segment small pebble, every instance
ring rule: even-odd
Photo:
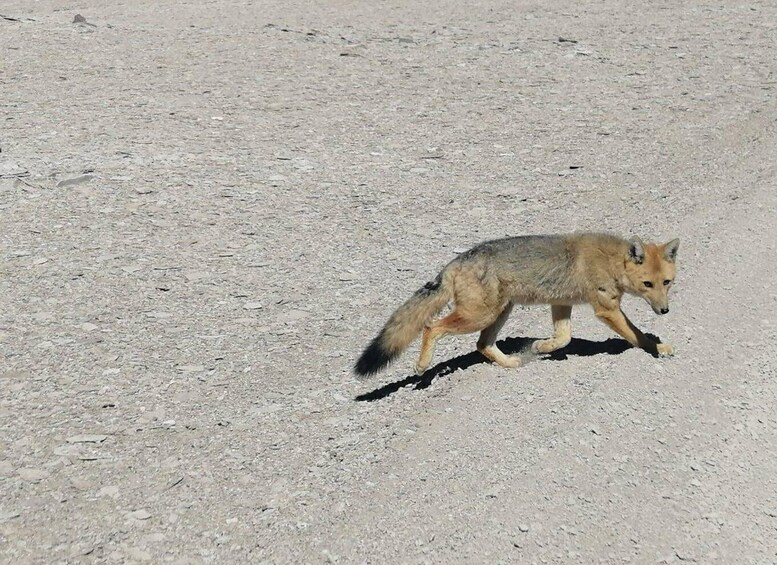
[[[148,551],[136,547],[132,547],[127,549],[127,553],[130,558],[135,560],[144,562],[151,561],[152,557]]]
[[[57,183],[56,187],[66,187],[73,186],[89,182],[94,179],[94,175],[89,174],[86,174],[62,180]]]
[[[140,509],[129,513],[129,517],[136,520],[147,520],[152,516],[148,511],[144,509]]]
[[[97,497],[102,497],[107,496],[114,499],[118,497],[119,493],[119,487],[112,485],[106,486],[101,488],[97,493]]]
[[[20,513],[15,511],[0,511],[0,523],[16,518],[20,517]]]
[[[50,476],[50,473],[46,471],[41,469],[29,468],[24,468],[19,470],[19,475],[21,479],[28,482],[37,483]]]
[[[179,371],[189,373],[195,373],[204,371],[205,367],[202,365],[185,365],[183,366],[179,366],[178,369]]]
[[[96,434],[83,434],[69,437],[66,441],[69,443],[100,443],[107,439],[108,435]]]

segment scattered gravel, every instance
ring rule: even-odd
[[[776,361],[777,137],[775,3],[507,2],[375,3],[114,1],[78,3],[4,0],[0,20],[0,532],[0,562],[7,563],[770,563],[777,561]],[[677,347],[674,359],[657,359],[626,346],[583,307],[574,309],[574,340],[566,349],[509,371],[487,363],[474,351],[475,335],[442,339],[430,374],[413,375],[417,343],[384,373],[360,383],[349,372],[356,357],[396,307],[461,250],[489,237],[573,230],[600,230],[664,241],[680,237],[680,269],[670,315],[657,318],[645,304],[628,298],[623,306],[636,325]],[[502,333],[503,348],[518,354],[551,331],[548,307],[517,307]]]

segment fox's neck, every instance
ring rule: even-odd
[[[636,293],[635,289],[633,288],[627,275],[626,276],[625,268],[624,266],[624,272],[620,276],[618,281],[619,289],[628,294],[632,294],[632,295]]]

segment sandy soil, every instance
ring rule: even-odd
[[[624,1],[318,2],[3,0],[0,11],[0,563],[29,563],[777,563],[776,359],[777,277],[777,6],[774,2]],[[628,348],[582,306],[574,314],[575,341],[563,352],[510,371],[488,364],[474,350],[475,335],[446,339],[437,350],[435,369],[422,379],[411,375],[417,344],[385,373],[361,383],[350,374],[351,364],[391,311],[460,250],[489,237],[595,229],[663,241],[680,237],[680,271],[670,314],[658,319],[644,302],[626,300],[625,309],[638,326],[677,346],[677,357],[662,360]],[[502,334],[510,352],[551,331],[548,308],[517,308]]]

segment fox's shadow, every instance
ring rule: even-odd
[[[460,369],[465,369],[478,364],[489,362],[483,355],[476,351],[464,355],[458,356],[442,362],[430,368],[422,375],[412,375],[355,397],[355,401],[374,401],[387,397],[405,387],[412,386],[417,390],[427,388],[432,383],[434,379],[448,375]],[[601,354],[614,355],[620,354],[632,347],[629,343],[622,339],[616,338],[610,338],[604,341],[593,341],[574,337],[566,347],[546,355],[536,356],[538,360],[551,360],[558,361],[565,360],[569,355],[584,356],[589,356]],[[529,351],[531,343],[538,338],[507,338],[497,342],[498,347],[506,354],[514,354]],[[656,336],[648,334],[652,338],[657,340]]]

